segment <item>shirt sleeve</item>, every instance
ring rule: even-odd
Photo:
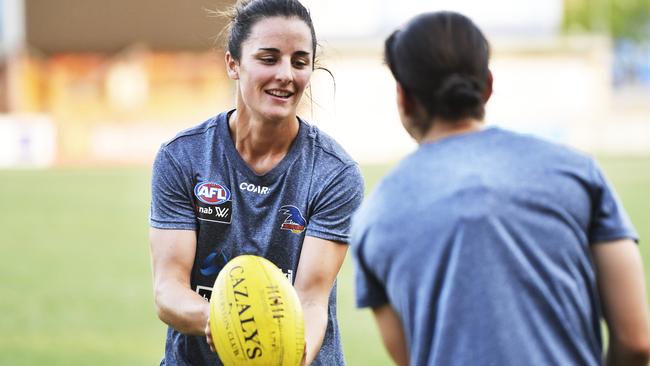
[[[355,163],[345,168],[331,180],[317,196],[317,200],[307,225],[306,235],[343,243],[348,243],[351,218],[352,214],[357,210],[363,200],[364,188],[364,182],[359,168]]]
[[[362,230],[355,220],[351,241],[352,253],[354,262],[355,274],[355,292],[356,306],[360,308],[370,307],[374,308],[382,305],[388,303],[388,297],[384,286],[367,264],[363,249],[365,246],[363,235],[359,235]]]
[[[630,239],[638,241],[638,236],[626,212],[614,190],[607,180],[599,167],[593,162],[594,187],[592,197],[593,201],[592,212],[592,219],[589,231],[589,240],[591,244],[596,243],[622,239]]]
[[[183,173],[180,165],[163,146],[159,151],[153,164],[152,177],[152,193],[150,213],[150,226],[155,228],[166,229],[175,229],[196,230],[197,226],[196,219],[192,202],[192,186],[189,175]]]

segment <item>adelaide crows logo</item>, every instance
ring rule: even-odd
[[[306,221],[297,207],[290,205],[285,205],[280,208],[279,212],[287,216],[281,226],[281,229],[288,230],[296,234],[301,234],[304,230],[306,225]]]

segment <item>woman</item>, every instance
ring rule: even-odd
[[[378,186],[354,218],[351,243],[357,270],[357,305],[372,308],[385,344],[394,360],[401,365],[598,365],[602,363],[601,308],[609,329],[608,363],[614,365],[646,365],[650,356],[650,334],[642,263],[635,242],[638,237],[620,203],[592,158],[562,146],[498,128],[484,128],[484,107],[492,92],[492,76],[488,68],[489,45],[480,30],[466,17],[449,11],[419,15],[393,34],[385,42],[385,59],[397,83],[397,104],[403,126],[420,146],[400,163]]]
[[[207,341],[210,290],[219,271],[229,259],[242,254],[253,254],[265,257],[277,265],[294,284],[302,305],[305,319],[306,364],[325,365],[343,365],[343,359],[336,318],[336,289],[334,282],[347,250],[350,215],[359,205],[363,196],[363,182],[357,165],[330,137],[296,116],[296,109],[314,69],[317,40],[309,13],[297,0],[252,0],[238,3],[230,25],[225,61],[229,77],[237,82],[236,107],[180,134],[161,147],[153,167],[150,236],[156,306],[159,318],[169,326],[163,365],[221,365]]]

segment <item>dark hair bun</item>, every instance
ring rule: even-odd
[[[402,28],[394,33],[386,40],[384,57],[393,75],[405,91],[425,108],[428,113],[428,121],[433,121],[438,117],[449,122],[453,122],[470,118],[482,120],[484,116],[484,96],[491,92],[491,76],[488,68],[489,54],[489,44],[480,30],[470,19],[459,13],[445,11],[421,14],[410,21]],[[425,132],[430,126],[430,122],[420,129]]]
[[[482,108],[483,103],[481,90],[483,89],[478,81],[473,76],[458,74],[451,74],[442,80],[439,88],[434,94],[434,99],[432,104],[435,105],[438,112],[443,118],[453,120],[457,119],[470,110],[478,110]]]

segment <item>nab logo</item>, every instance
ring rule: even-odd
[[[230,224],[232,220],[233,204],[231,193],[226,186],[212,182],[206,182],[195,185],[194,193],[198,200],[195,206],[196,218],[203,221],[214,222],[224,224]]]
[[[210,182],[200,183],[195,186],[194,192],[196,197],[202,202],[211,205],[218,205],[225,202],[229,200],[231,196],[230,192],[228,188],[219,184]]]

